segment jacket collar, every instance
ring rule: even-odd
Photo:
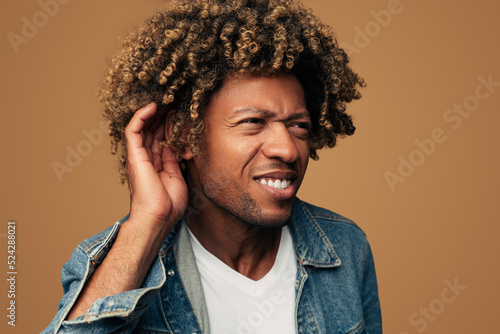
[[[292,220],[289,225],[297,257],[302,264],[323,268],[336,267],[341,265],[341,261],[334,249],[329,239],[326,234],[315,219],[314,215],[305,203],[296,197],[294,204],[292,215]],[[168,252],[176,238],[177,233],[184,219],[181,219],[174,227],[172,231],[168,236],[159,252],[164,254]]]
[[[315,219],[313,214],[308,208],[304,202],[296,198],[295,201],[292,216],[292,220],[289,226],[293,239],[296,254],[301,264],[324,268],[340,266],[341,262],[334,249],[330,241]]]

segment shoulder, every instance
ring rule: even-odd
[[[345,224],[359,228],[356,223],[355,223],[350,219],[343,216],[327,209],[311,204],[301,200],[297,199],[298,203],[297,204],[301,206],[306,210],[307,210],[311,217],[318,219],[323,219],[327,221],[339,223],[345,223]]]
[[[301,223],[302,224],[306,225],[308,230],[313,229],[325,238],[329,240],[333,247],[337,249],[348,247],[349,248],[357,248],[364,249],[367,245],[367,240],[364,231],[352,220],[330,210],[320,207],[311,204],[297,199],[296,207],[294,214],[299,215]]]
[[[332,211],[306,202],[298,199],[296,205],[299,209],[298,211],[303,213],[311,220],[319,224],[322,228],[339,230],[343,230],[362,235],[365,235],[362,229],[352,220]]]

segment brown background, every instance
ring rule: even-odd
[[[471,102],[481,76],[500,83],[500,47],[498,43],[500,3],[488,0],[470,1],[401,0],[398,12],[385,27],[378,26],[371,11],[386,10],[390,0],[336,1],[307,0],[306,4],[333,27],[343,44],[359,47],[350,51],[353,66],[368,82],[363,99],[349,106],[358,128],[354,136],[341,141],[335,149],[322,152],[320,161],[312,163],[299,197],[353,218],[366,231],[375,255],[386,334],[497,332],[500,271],[497,267],[500,248],[498,219],[500,159],[498,155],[500,90],[499,86],[454,130],[442,117],[455,104]],[[120,219],[128,211],[128,191],[119,182],[107,138],[91,148],[91,152],[70,172],[62,174],[61,183],[51,165],[55,162],[66,164],[67,147],[80,149],[86,139],[81,131],[99,129],[101,108],[94,94],[106,67],[106,61],[118,47],[116,36],[140,23],[155,9],[165,5],[165,1],[73,1],[60,5],[58,12],[15,52],[7,37],[9,32],[21,33],[24,16],[31,22],[41,9],[37,0],[2,2],[0,14],[2,111],[0,122],[1,148],[0,223],[0,272],[7,276],[6,245],[7,221],[17,221],[17,327],[6,325],[7,287],[3,278],[0,287],[0,330],[4,333],[33,333],[41,331],[54,316],[62,291],[59,280],[61,267],[78,243]],[[384,176],[386,172],[398,173],[399,157],[417,159],[414,172],[391,189]],[[416,140],[429,139],[434,128],[442,128],[446,141],[437,144],[434,152],[420,160]],[[446,281],[466,286],[451,303],[443,303],[442,294]],[[372,36],[362,42],[357,35],[366,28]],[[418,313],[430,308],[428,319]],[[454,295],[448,291],[447,301]]]

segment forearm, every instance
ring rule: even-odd
[[[131,198],[129,219],[123,223],[111,249],[98,267],[88,279],[66,319],[71,320],[85,314],[91,305],[100,298],[117,294],[140,288],[159,250],[178,219],[182,216],[187,205],[188,195],[188,189],[179,167],[177,156],[173,149],[159,145],[165,138],[165,118],[158,114],[155,120],[156,104],[152,103],[136,112],[125,129],[124,133],[127,153],[126,169]]]
[[[130,219],[123,223],[115,241],[109,252],[103,261],[92,275],[65,320],[71,320],[85,314],[94,301],[100,298],[139,288],[142,284],[150,267],[157,255],[166,237],[170,231],[166,223],[161,229],[155,229],[147,228],[147,224]]]

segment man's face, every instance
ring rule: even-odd
[[[233,76],[226,80],[218,93],[212,97],[205,113],[205,129],[200,144],[201,155],[199,159],[194,159],[188,162],[191,187],[196,187],[208,200],[206,209],[202,214],[212,214],[221,218],[228,213],[243,223],[260,226],[281,226],[289,222],[294,199],[305,174],[309,157],[308,134],[311,124],[302,87],[298,80],[291,74],[280,74],[274,77],[245,75],[240,78]]]

